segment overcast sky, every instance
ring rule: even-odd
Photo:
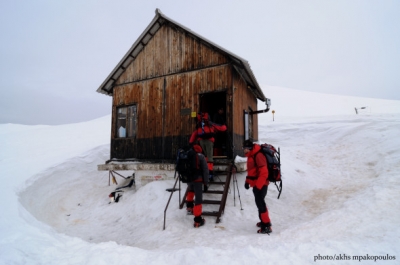
[[[0,0],[0,90],[0,123],[41,124],[60,124],[84,121],[111,114],[111,98],[95,91],[144,30],[154,17],[156,8],[170,18],[248,61],[264,93],[268,97],[267,85],[335,94],[400,100],[400,1],[378,0],[313,0],[297,1],[278,0],[274,1],[262,0],[257,1],[221,0],[184,1],[152,0],[141,1],[129,0],[24,0]]]

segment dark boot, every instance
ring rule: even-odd
[[[258,225],[259,224],[260,224],[260,228],[257,232],[257,233],[264,234],[268,234],[268,236],[271,232],[272,233],[271,223],[261,223],[263,222],[257,223],[257,227]]]
[[[209,181],[212,182],[214,181],[214,174],[213,170],[209,170]]]
[[[204,225],[205,223],[205,219],[203,217],[199,216],[195,217],[194,218],[194,227],[197,228]]]
[[[188,215],[192,215],[193,214],[193,210],[194,204],[193,202],[186,202],[186,205],[187,209],[186,207],[187,213]]]

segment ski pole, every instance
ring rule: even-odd
[[[243,210],[242,206],[242,202],[241,201],[239,189],[237,179],[235,176],[236,180],[236,184],[238,192],[239,202],[240,202],[241,210]]]

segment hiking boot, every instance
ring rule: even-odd
[[[256,232],[262,234],[268,234],[268,236],[271,232],[272,234],[272,230],[271,226],[266,226],[261,223],[260,225],[260,229]]]
[[[192,201],[188,201],[190,202],[186,202],[186,207],[187,215],[192,215],[193,213],[194,202]]]
[[[261,227],[262,223],[263,222],[259,222],[255,225],[258,227]],[[270,221],[269,223],[266,223],[265,226],[271,226],[271,225]]]
[[[194,227],[197,228],[204,225],[205,223],[205,219],[203,217],[199,216],[197,217],[195,217],[194,220]]]

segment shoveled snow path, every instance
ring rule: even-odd
[[[108,204],[108,194],[114,187],[108,187],[108,176],[96,170],[96,165],[105,161],[108,156],[108,145],[96,148],[79,157],[73,158],[56,167],[46,170],[38,180],[21,193],[21,203],[38,219],[49,224],[59,232],[84,239],[89,242],[101,242],[114,241],[121,244],[157,252],[159,257],[165,257],[172,265],[195,259],[200,263],[206,255],[222,262],[233,259],[238,263],[265,259],[286,264],[309,261],[319,253],[336,253],[363,254],[367,253],[382,254],[399,252],[399,248],[392,243],[398,241],[400,217],[392,212],[399,208],[398,192],[400,183],[398,178],[400,155],[400,141],[393,141],[400,134],[400,120],[398,115],[382,115],[378,116],[343,116],[330,119],[307,119],[297,122],[276,122],[260,127],[260,142],[269,142],[281,148],[284,189],[280,200],[276,199],[275,187],[271,184],[267,198],[274,231],[271,236],[261,236],[256,234],[257,213],[252,192],[243,188],[245,172],[237,175],[240,198],[243,207],[241,211],[237,190],[235,202],[232,194],[228,197],[227,206],[221,223],[215,225],[215,218],[207,217],[207,224],[199,229],[192,229],[192,218],[177,208],[177,193],[173,198],[167,214],[167,229],[162,232],[163,210],[170,194],[164,190],[173,186],[173,181],[155,182],[126,193],[119,204]],[[282,258],[285,254],[289,263],[282,263]],[[160,258],[154,257],[154,264]]]

